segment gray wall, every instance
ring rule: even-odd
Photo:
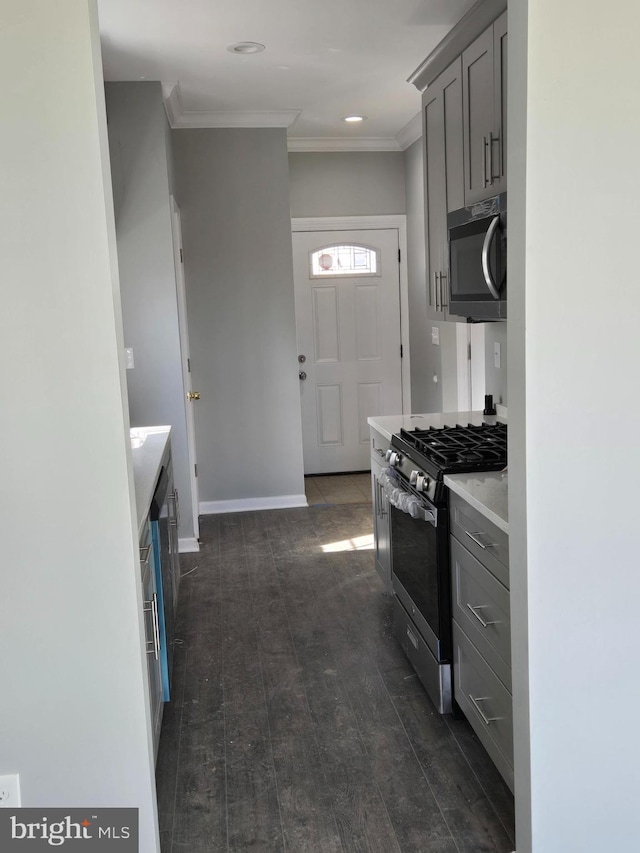
[[[291,152],[289,156],[291,217],[306,217],[391,214],[403,214],[406,209],[404,179],[404,155],[400,152],[349,152],[301,153]]]
[[[140,851],[159,851],[147,694],[147,666],[144,652],[140,572],[127,416],[115,238],[97,16],[94,2],[43,3],[39,0],[3,0],[0,33],[0,75],[12,83],[0,89],[2,183],[0,245],[3,268],[0,322],[1,491],[2,547],[0,571],[0,774],[19,773],[23,807],[126,806],[140,809]]]
[[[300,405],[295,320],[286,132],[279,129],[178,130],[173,133],[177,194],[182,216],[189,325],[194,386],[203,394],[196,413],[200,498],[203,502],[304,494]]]
[[[182,375],[170,206],[171,157],[167,147],[170,136],[162,99],[161,85],[157,82],[106,83],[109,131],[125,341],[125,346],[134,348],[135,368],[127,371],[128,398],[132,426],[168,424],[172,426],[172,449],[175,483],[182,497],[180,538],[193,538],[194,531],[191,501],[185,408],[185,395]]]
[[[485,370],[486,394],[493,394],[494,402],[507,406],[507,362],[508,358],[507,345],[507,329],[508,323],[485,323],[485,355],[486,365]],[[495,368],[494,347],[495,342],[500,343],[501,351],[501,368]]]

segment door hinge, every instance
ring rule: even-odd
[[[197,464],[194,464],[194,469],[195,477],[198,477]]]
[[[187,367],[189,374],[191,371],[190,358],[187,358]]]
[[[403,356],[403,346],[401,343],[400,348],[400,357],[402,360]]]
[[[401,251],[402,250],[398,249],[398,262],[401,263]]]
[[[180,251],[180,260],[182,264],[183,262],[183,250],[181,246]]]

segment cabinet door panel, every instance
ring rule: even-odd
[[[447,213],[464,206],[464,173],[463,158],[461,61],[459,58],[437,78],[424,95],[425,185],[425,216],[427,225],[428,293],[428,316],[430,320],[448,320],[446,307],[448,302],[448,250]]]
[[[507,15],[506,12],[494,23],[494,135],[499,141],[494,144],[492,155],[492,164],[493,174],[492,193],[498,194],[506,191],[507,187],[506,173],[507,157],[507,91],[508,69],[508,48]]]
[[[439,294],[440,280],[443,269],[443,244],[447,238],[443,220],[446,216],[446,189],[444,135],[443,93],[441,88],[436,87],[432,92],[428,91],[424,107],[425,171],[425,218],[427,231],[428,291],[428,317],[433,320],[444,320],[444,313]]]
[[[464,177],[462,90],[462,65],[460,57],[443,74],[443,91],[444,129],[445,139],[444,143],[446,166],[446,190],[447,212],[458,210],[464,206]]]
[[[462,55],[463,77],[463,112],[465,176],[465,203],[469,204],[483,198],[492,193],[489,183],[488,148],[490,135],[494,133],[494,58],[493,27],[489,27]]]

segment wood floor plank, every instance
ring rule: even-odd
[[[359,547],[371,532],[371,508],[364,503],[204,517],[201,526],[203,548],[183,561],[183,571],[199,566],[182,582],[176,636],[183,642],[176,650],[178,684],[174,703],[167,707],[159,760],[158,790],[163,853],[209,853],[250,850],[325,853],[509,853],[513,848],[513,800],[466,721],[437,715],[392,634],[392,599],[384,591],[374,568],[372,550],[334,550]],[[342,487],[365,490],[366,482],[349,478]]]

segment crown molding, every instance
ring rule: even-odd
[[[400,146],[401,150],[405,150],[422,136],[422,115],[420,111],[397,133],[395,138]]]
[[[406,82],[413,84],[420,92],[424,92],[433,81],[485,30],[507,9],[507,0],[478,0],[471,8],[439,43],[435,48],[409,77]]]
[[[165,110],[171,129],[224,128],[292,128],[301,113],[301,110],[264,111],[237,111],[233,110],[207,111],[185,111],[179,83],[163,83],[162,87]],[[417,114],[395,137],[288,137],[288,148],[289,152],[368,152],[400,152],[404,150],[421,136],[421,114]]]
[[[369,151],[393,151],[398,152],[402,150],[396,138],[376,138],[370,137],[352,138],[330,137],[288,137],[288,151],[293,152],[339,152],[358,151],[362,152]]]
[[[163,85],[164,106],[171,129],[204,128],[291,128],[300,114],[301,110],[261,111],[220,110],[206,111],[190,111],[184,109],[179,83],[171,85]]]

